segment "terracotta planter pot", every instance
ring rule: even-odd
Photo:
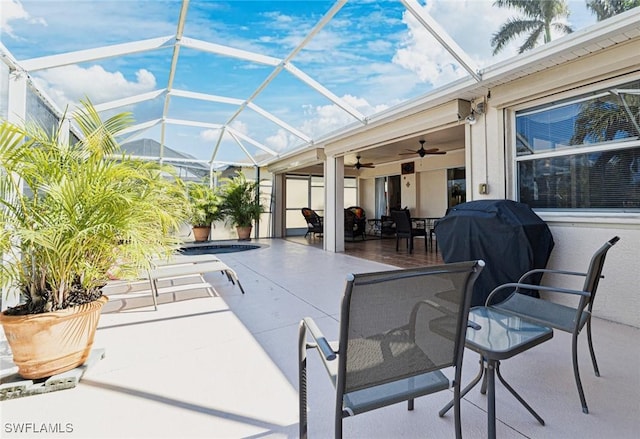
[[[90,353],[99,319],[102,306],[109,300],[106,296],[102,296],[96,301],[67,309],[48,313],[19,316],[8,316],[2,313],[0,319],[13,354],[13,361],[18,367],[18,372],[23,378],[34,379],[48,377],[74,368],[84,363]]]
[[[197,242],[201,242],[208,241],[211,229],[211,227],[209,226],[194,226],[192,228],[194,236],[194,240]]]
[[[243,227],[238,226],[236,228],[239,240],[250,240],[251,236],[252,226],[241,226]]]

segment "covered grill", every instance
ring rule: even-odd
[[[449,210],[446,216],[437,221],[435,227],[436,238],[445,263],[482,259],[486,262],[486,266],[475,283],[472,306],[484,305],[486,298],[493,288],[504,283],[516,282],[523,273],[534,268],[545,268],[554,245],[553,237],[547,225],[528,205],[510,200],[479,200],[460,204]],[[542,276],[529,277],[527,282],[538,284]],[[502,297],[508,296],[511,291],[505,290]],[[537,295],[536,291],[528,291],[530,295]]]

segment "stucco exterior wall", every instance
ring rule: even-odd
[[[514,138],[513,131],[514,111],[556,101],[640,78],[640,41],[636,40],[586,58],[565,64],[492,89],[490,98],[485,97],[487,104],[487,111],[475,125],[468,127],[466,140],[468,199],[495,198],[506,198],[515,199],[515,184],[513,152]],[[621,237],[620,242],[609,251],[604,269],[605,278],[601,281],[594,307],[594,316],[640,328],[640,272],[638,268],[640,233],[640,215],[628,213],[597,214],[593,213],[539,213],[550,226],[556,244],[549,262],[548,267],[580,271],[585,271],[592,255],[604,242],[616,235]],[[578,288],[582,287],[582,279],[571,281],[549,278],[546,282],[558,283],[563,286]],[[487,183],[490,191],[485,195],[479,194],[478,189],[480,183]]]
[[[584,272],[587,268],[591,255],[608,240],[617,235],[622,239],[608,251],[603,271],[604,278],[600,282],[594,306],[594,316],[640,328],[640,271],[638,267],[638,242],[640,242],[640,230],[635,226],[625,226],[611,222],[591,223],[579,221],[556,221],[548,217],[543,219],[548,222],[555,241],[555,246],[549,262],[549,266]],[[564,277],[549,277],[545,282],[572,288],[582,288],[583,278],[569,280]],[[563,303],[570,303],[573,301],[555,299]]]

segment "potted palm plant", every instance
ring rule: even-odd
[[[208,184],[196,182],[192,182],[187,185],[190,205],[189,214],[195,241],[198,242],[207,241],[209,238],[213,222],[222,219],[222,212],[220,208],[221,200],[215,188],[211,188]]]
[[[228,178],[222,180],[221,194],[222,198],[221,209],[226,220],[236,227],[239,240],[250,240],[253,223],[259,221],[264,208],[260,201],[259,186],[259,182],[247,180],[243,172],[238,171],[235,176]]]
[[[0,319],[20,375],[32,379],[47,377],[73,368],[83,363],[89,355],[102,306],[108,299],[101,293],[113,267],[118,266],[120,278],[134,276],[147,266],[150,255],[166,254],[179,245],[175,231],[186,218],[188,206],[185,189],[178,178],[168,179],[170,168],[154,163],[138,161],[119,153],[116,135],[133,121],[128,113],[118,114],[103,122],[90,102],[84,101],[73,117],[83,136],[77,143],[62,141],[62,125],[50,131],[35,124],[16,125],[5,121],[0,123],[0,249],[3,253],[3,264],[0,273],[0,285],[4,291],[19,291],[21,303],[0,313]]]

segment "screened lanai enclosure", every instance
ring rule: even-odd
[[[434,17],[447,14],[445,6],[427,7],[414,0],[378,2],[317,1],[303,2],[118,1],[15,1],[3,2],[2,51],[2,117],[22,117],[21,113],[50,125],[56,123],[68,107],[72,108],[85,96],[105,115],[131,110],[136,121],[120,139],[128,152],[143,158],[177,164],[185,176],[199,177],[208,171],[233,166],[257,166],[297,149],[320,143],[327,134],[350,126],[364,125],[379,112],[409,100],[436,86],[465,76],[478,77],[478,66]],[[426,57],[416,66],[410,58],[419,53]],[[437,53],[436,59],[429,59],[429,52]]]
[[[136,121],[120,139],[127,152],[146,159],[176,164],[183,176],[194,179],[229,166],[262,166],[293,151],[318,145],[338,131],[366,125],[383,113],[413,100],[431,90],[464,78],[479,81],[484,67],[514,54],[513,49],[491,56],[490,35],[513,11],[492,7],[490,2],[421,2],[414,0],[372,2],[341,1],[286,2],[202,1],[28,1],[2,1],[2,50],[0,115],[5,118],[35,119],[51,126],[86,96],[103,115],[130,110]],[[568,1],[572,13],[567,20],[576,30],[596,21],[581,1]],[[490,23],[474,25],[478,15]]]
[[[553,32],[519,56],[518,51],[528,35],[519,35],[498,50],[492,37],[521,10],[496,6],[492,1],[407,0],[371,1],[203,1],[199,0],[77,1],[3,0],[0,4],[0,117],[13,122],[36,121],[50,128],[62,122],[83,99],[89,99],[104,118],[126,110],[135,121],[117,138],[126,154],[175,166],[182,179],[216,181],[242,167],[252,179],[259,179],[267,212],[260,232],[264,237],[303,227],[298,210],[304,204],[328,212],[329,220],[339,225],[341,208],[353,203],[365,206],[370,218],[379,217],[396,204],[413,209],[416,216],[442,216],[450,204],[479,197],[512,197],[541,209],[636,209],[638,195],[628,189],[640,162],[633,141],[637,136],[638,78],[622,78],[614,84],[604,83],[605,74],[591,76],[602,83],[578,94],[524,104],[550,90],[525,99],[500,95],[500,88],[547,69],[587,57],[634,39],[638,16],[631,11],[604,20],[581,0],[564,0],[566,9],[553,18],[568,34]],[[586,101],[594,112],[623,115],[615,130],[583,125],[580,132],[573,128]],[[287,205],[286,184],[294,186],[303,179],[306,191]],[[492,168],[490,147],[504,157],[497,174]],[[399,196],[385,194],[380,182],[392,182]],[[514,175],[513,189],[494,190],[505,185],[504,173]],[[72,120],[64,120],[71,139],[79,134]],[[603,184],[594,173],[617,177]],[[625,173],[618,172],[615,163],[625,163]],[[499,129],[487,128],[500,119]]]

